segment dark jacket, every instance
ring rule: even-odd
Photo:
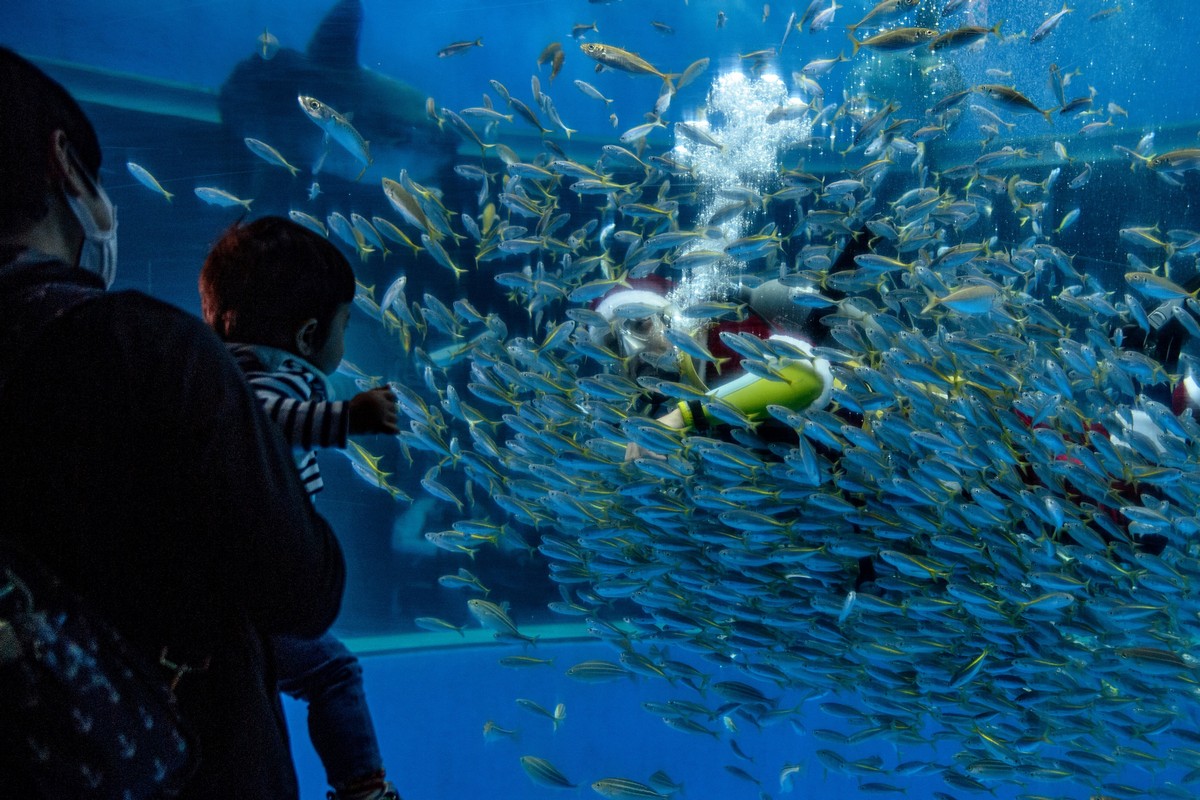
[[[194,662],[211,655],[208,671],[184,676],[177,691],[182,712],[200,739],[202,765],[185,798],[293,798],[298,794],[271,658],[263,639],[267,634],[319,635],[336,619],[344,587],[344,561],[337,539],[306,497],[280,435],[262,413],[226,348],[200,320],[137,292],[99,293],[50,322],[29,342],[39,307],[87,289],[91,275],[57,263],[0,266],[0,424],[0,516],[4,533],[43,558],[103,610],[125,635],[148,648],[171,647],[172,658]]]

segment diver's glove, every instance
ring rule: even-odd
[[[822,408],[828,403],[833,387],[833,378],[828,360],[815,356],[810,345],[793,337],[774,335],[767,340],[786,344],[802,355],[775,358],[770,366],[771,377],[748,372],[709,391],[708,396],[729,405],[751,420],[763,418],[769,405],[779,405],[798,411],[810,408]],[[693,401],[679,404],[679,410],[685,427],[706,428],[715,418],[702,401]]]

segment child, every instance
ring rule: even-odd
[[[346,447],[348,434],[397,433],[396,397],[386,386],[360,393],[348,401],[330,402],[326,376],[336,369],[344,354],[344,335],[355,290],[355,278],[347,259],[326,239],[283,217],[266,217],[245,225],[235,223],[212,248],[201,271],[199,285],[204,319],[228,345],[266,411],[292,447],[299,473],[310,498],[323,487],[314,447]],[[398,800],[399,795],[386,776],[362,684],[360,663],[337,638],[329,634],[317,639],[275,638],[281,691],[307,702],[310,738],[326,770],[331,800]]]

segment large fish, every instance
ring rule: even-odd
[[[302,110],[326,136],[326,147],[335,142],[344,148],[350,155],[364,165],[356,179],[360,178],[372,161],[368,143],[354,127],[347,118],[326,104],[311,96],[300,95],[297,99]],[[324,154],[320,162],[324,162]]]
[[[675,91],[670,81],[675,75],[662,72],[647,61],[634,53],[608,45],[597,43],[583,43],[580,48],[588,56],[604,67],[634,74],[645,74],[657,76],[663,79],[669,91]]]
[[[218,103],[223,126],[231,141],[242,147],[246,136],[269,142],[281,152],[295,155],[297,165],[307,171],[318,166],[324,185],[327,174],[353,181],[364,169],[364,160],[352,145],[348,148],[337,134],[353,129],[363,141],[370,143],[370,161],[364,179],[377,181],[385,175],[396,175],[401,166],[421,165],[426,179],[451,162],[458,146],[457,136],[441,129],[425,115],[425,93],[401,81],[359,65],[359,42],[363,19],[362,0],[340,0],[326,15],[313,34],[305,52],[282,46],[270,61],[255,54],[236,65],[220,89]],[[296,105],[298,96],[313,97],[339,112],[346,125],[322,127],[338,145],[300,120]]]

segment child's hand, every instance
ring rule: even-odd
[[[390,434],[398,433],[397,421],[398,417],[396,394],[386,386],[359,393],[349,401],[349,433],[354,434],[385,433]]]

